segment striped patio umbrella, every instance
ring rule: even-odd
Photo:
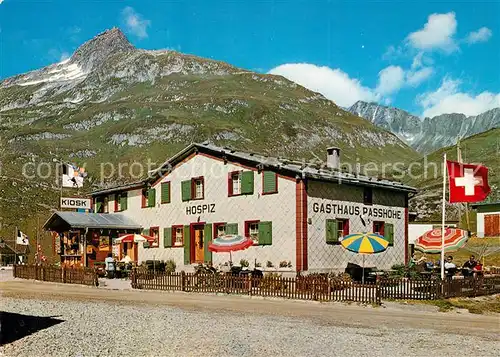
[[[441,252],[442,240],[441,228],[437,228],[427,232],[418,238],[415,242],[415,249],[416,249],[424,253],[432,254]],[[445,240],[444,244],[445,252],[450,252],[455,251],[459,249],[464,246],[468,239],[468,235],[466,231],[461,229],[455,228],[445,228]]]
[[[368,233],[365,232],[361,233],[356,233],[345,236],[341,241],[341,245],[346,249],[352,252],[357,253],[362,255],[363,261],[362,267],[363,271],[362,276],[362,283],[364,283],[364,263],[366,254],[374,254],[382,252],[386,250],[389,244],[389,242],[382,236],[378,234],[374,233]]]
[[[345,236],[342,240],[341,244],[344,248],[355,253],[366,254],[373,254],[385,251],[387,249],[389,242],[382,236],[375,233],[356,233]]]
[[[115,243],[133,243],[146,242],[146,241],[150,242],[154,242],[155,238],[150,236],[143,235],[137,234],[127,234],[120,237],[115,240]]]
[[[214,252],[230,252],[230,262],[232,259],[231,252],[244,250],[250,247],[254,244],[253,239],[239,235],[228,234],[228,235],[219,236],[211,241],[208,247],[209,251]]]

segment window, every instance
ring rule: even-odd
[[[253,194],[254,186],[254,171],[235,171],[230,173],[229,172],[228,183],[228,196],[236,196],[240,195]]]
[[[256,245],[272,245],[272,222],[263,222],[256,220],[252,221],[245,221],[245,236],[249,237],[253,240]]]
[[[123,192],[115,195],[115,212],[125,211],[127,208],[127,201],[128,197],[127,192]]]
[[[183,239],[183,233],[184,227],[181,225],[177,226],[172,226],[172,238],[173,246],[181,246],[184,244]]]
[[[182,181],[181,184],[181,189],[182,201],[186,201],[200,199],[204,199],[204,177],[197,177],[190,180]]]
[[[258,230],[259,225],[259,221],[246,221],[245,224],[245,237],[249,237],[253,240],[255,244],[258,244],[259,232],[259,228]]]
[[[203,199],[204,197],[204,182],[203,178],[195,178],[192,180],[193,198],[194,199]]]
[[[171,183],[169,182],[163,182],[161,185],[161,203],[163,204],[170,203],[171,201],[171,193],[170,187],[171,189]]]
[[[365,205],[371,205],[373,202],[373,195],[372,188],[369,187],[365,187],[364,190],[363,197],[363,201]]]
[[[385,226],[384,222],[380,221],[374,221],[373,224],[373,233],[380,234],[378,235],[384,236],[385,234]]]
[[[142,208],[153,207],[155,207],[156,203],[156,191],[153,187],[149,189],[143,189],[142,192]]]
[[[349,233],[349,220],[347,219],[338,219],[337,222],[337,232],[338,240],[341,241],[343,237],[348,235]]]
[[[241,193],[241,186],[242,176],[241,172],[232,172],[234,173],[230,173],[229,184],[229,196],[233,196],[242,194]]]
[[[151,245],[153,247],[159,247],[159,227],[151,227],[149,231],[150,236],[154,238],[154,240]]]
[[[349,234],[349,219],[326,219],[326,244],[340,244],[343,237]]]
[[[103,199],[103,208],[102,213],[109,213],[109,200],[108,196],[105,196]]]
[[[262,177],[263,183],[263,187],[262,194],[270,194],[277,193],[278,191],[278,178],[276,173],[269,171],[263,171]]]
[[[105,205],[105,198],[103,197],[96,197],[94,201],[94,212],[97,213],[104,213]]]
[[[226,230],[227,226],[226,223],[215,223],[213,224],[214,228],[214,232],[213,236],[216,238],[221,236],[226,235]]]
[[[146,208],[147,207],[148,197],[149,191],[147,189],[143,189],[142,192],[142,198],[141,196],[142,202],[142,208]]]

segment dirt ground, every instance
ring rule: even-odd
[[[312,319],[315,323],[338,326],[376,328],[380,326],[389,326],[393,328],[411,328],[433,330],[442,333],[474,335],[480,337],[492,338],[500,341],[500,315],[476,315],[465,312],[454,312],[442,313],[428,307],[422,308],[391,304],[385,307],[360,306],[355,304],[327,303],[257,298],[257,297],[200,294],[171,292],[112,290],[73,285],[17,280],[0,282],[0,293],[2,297],[43,300],[99,301],[115,305],[146,305],[176,307],[184,310],[212,312],[228,311],[232,313],[292,317],[304,319]]]

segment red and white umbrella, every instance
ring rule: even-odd
[[[115,240],[115,243],[133,243],[146,242],[146,241],[150,242],[154,242],[156,238],[149,236],[137,234],[127,234],[120,237]]]
[[[442,232],[441,228],[437,228],[425,233],[415,241],[415,249],[416,249],[424,253],[432,254],[441,252],[442,242]],[[445,252],[450,252],[455,251],[464,246],[468,239],[468,235],[466,231],[458,228],[445,228],[444,243]]]
[[[232,261],[231,252],[244,250],[254,245],[253,239],[239,235],[234,235],[230,234],[228,235],[224,235],[216,238],[211,241],[208,247],[209,251],[214,252],[230,252],[230,259]]]

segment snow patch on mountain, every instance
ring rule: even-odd
[[[67,81],[80,80],[85,78],[86,74],[77,64],[68,64],[68,62],[56,64],[53,68],[49,67],[45,73],[36,73],[32,72],[17,82],[16,84],[22,86],[29,86],[38,84],[43,83],[58,82]]]

